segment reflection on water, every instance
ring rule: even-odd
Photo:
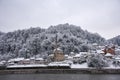
[[[0,80],[120,80],[120,75],[118,74],[11,74],[7,75],[0,75]]]

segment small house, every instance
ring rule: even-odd
[[[107,53],[106,52],[105,57],[108,58],[112,59],[114,55],[110,54],[112,53]]]
[[[35,60],[35,64],[44,64],[45,62],[46,61],[42,58],[36,58]]]

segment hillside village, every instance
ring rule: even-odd
[[[53,53],[50,54],[45,56],[46,57],[40,57],[39,55],[35,55],[29,58],[19,57],[13,58],[6,61],[4,60],[0,61],[0,66],[7,66],[9,68],[18,68],[16,67],[22,68],[27,67],[25,68],[32,67],[42,67],[42,68],[50,66],[48,67],[62,67],[79,68],[92,68],[90,67],[99,68],[103,68],[101,67],[108,68],[120,68],[120,46],[112,45],[114,44],[109,45],[101,46],[96,43],[93,43],[92,45],[92,49],[90,49],[86,52],[82,52],[76,53],[74,51],[69,53],[70,54],[65,54],[62,49],[58,46],[57,36],[56,34],[55,44],[54,48]]]
[[[7,66],[8,68],[21,67],[21,68],[24,67],[50,67],[55,66],[59,67],[80,68],[88,68],[93,67],[100,68],[104,67],[109,68],[119,68],[120,66],[120,46],[117,45],[117,43],[115,44],[111,43],[113,42],[119,42],[119,39],[107,41],[98,34],[96,33],[91,33],[86,30],[81,29],[79,26],[71,25],[67,23],[65,24],[61,24],[54,26],[50,26],[48,29],[34,28],[27,29],[14,31],[15,32],[10,32],[6,33],[0,32],[0,67]]]

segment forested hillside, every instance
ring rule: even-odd
[[[30,57],[34,55],[38,55],[39,53],[39,56],[43,56],[43,57],[47,55],[48,54],[52,54],[55,44],[55,40],[56,34],[58,37],[58,43],[59,47],[63,50],[65,54],[69,54],[72,51],[76,52],[83,51],[88,51],[91,46],[92,42],[93,43],[103,44],[105,41],[106,40],[99,35],[100,34],[94,33],[94,34],[89,32],[86,30],[81,29],[81,27],[73,25],[65,24],[58,24],[60,25],[52,26],[51,26],[47,29],[43,29],[39,27],[35,28],[26,29],[22,30],[17,30],[13,32],[10,32],[6,33],[0,32],[0,55],[1,55],[0,59],[7,59],[15,57]]]
[[[118,36],[117,36],[113,38],[108,40],[108,43],[112,43],[116,45],[120,46],[120,35]]]

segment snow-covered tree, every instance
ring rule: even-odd
[[[89,67],[93,67],[98,68],[107,67],[108,65],[107,61],[105,60],[103,55],[99,54],[92,54],[90,55],[89,55],[87,59],[87,63]]]
[[[108,40],[108,43],[112,43],[116,45],[120,46],[120,35],[117,36],[113,38]]]
[[[55,26],[51,26],[47,29],[42,29],[38,27],[36,28],[25,29],[21,30],[17,30],[13,32],[4,33],[0,32],[0,54],[3,55],[3,54],[6,55],[9,53],[14,54],[15,57],[24,56],[26,55],[24,54],[32,55],[43,54],[49,54],[53,53],[54,45],[55,41],[54,43],[55,34],[58,34],[58,41],[59,45],[64,52],[65,54],[69,54],[72,50],[73,51],[77,53],[80,51],[88,51],[89,49],[88,42],[89,44],[96,43],[100,44],[102,43],[106,40],[97,34],[96,33],[94,34],[87,31],[82,30],[81,27],[73,25],[69,25],[68,23],[65,24],[60,24]]]

